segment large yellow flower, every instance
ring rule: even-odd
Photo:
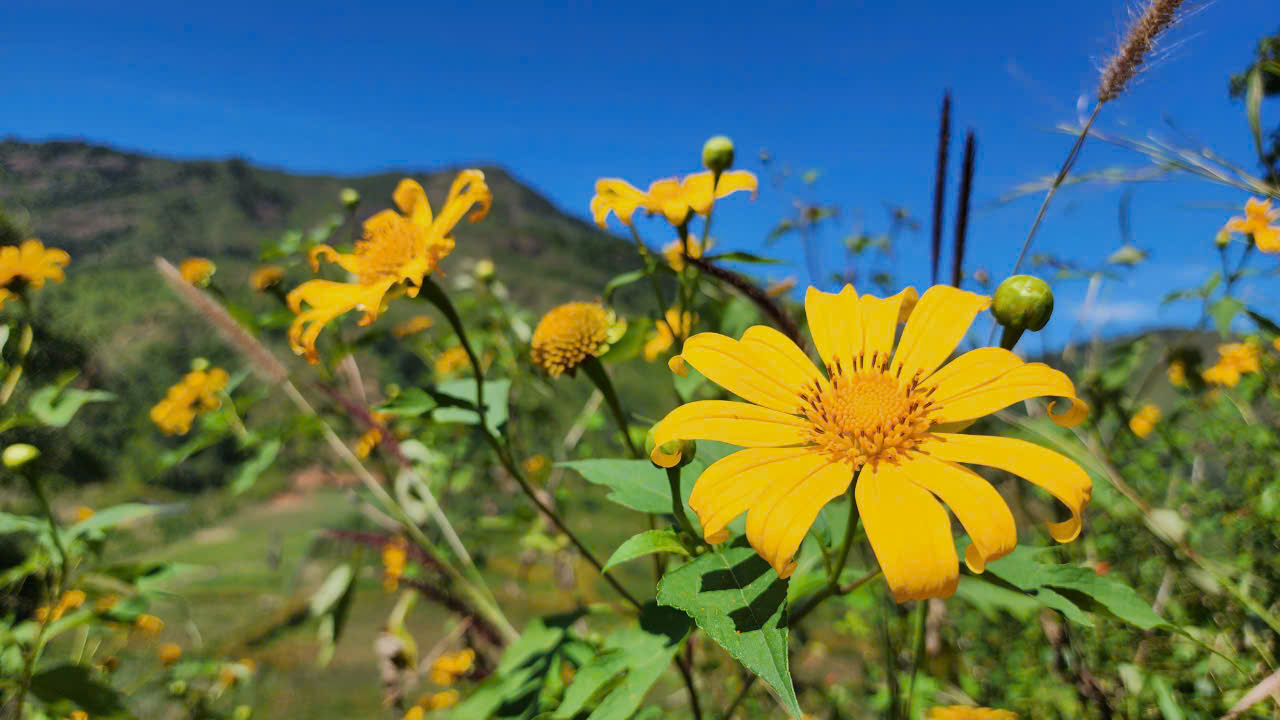
[[[1272,209],[1271,200],[1262,200],[1251,197],[1246,204],[1244,217],[1233,217],[1227,222],[1225,229],[1232,232],[1250,234],[1259,250],[1265,253],[1273,253],[1280,252],[1280,227],[1271,224],[1280,218],[1280,208]]]
[[[419,183],[410,179],[402,179],[393,194],[393,200],[404,215],[388,209],[375,214],[364,222],[364,236],[351,254],[342,254],[327,245],[318,245],[309,252],[314,271],[319,271],[319,257],[324,257],[356,276],[353,283],[316,279],[304,283],[287,294],[288,305],[297,315],[289,331],[290,347],[313,363],[319,361],[314,342],[328,321],[357,308],[365,311],[359,325],[371,324],[379,313],[384,296],[395,285],[404,282],[408,296],[415,297],[424,279],[454,247],[454,240],[449,234],[466,214],[470,222],[477,222],[486,215],[491,206],[492,196],[480,170],[463,170],[454,181],[439,216],[433,217],[425,192]],[[303,302],[311,307],[303,312]]]
[[[45,248],[40,240],[32,238],[26,240],[19,246],[8,246],[0,247],[0,306],[13,295],[21,284],[36,289],[41,289],[47,280],[62,282],[65,277],[63,267],[70,262],[70,255],[61,249]]]
[[[696,173],[683,178],[665,178],[652,182],[646,193],[619,178],[601,178],[596,183],[596,193],[591,200],[590,208],[596,223],[603,228],[611,211],[625,224],[630,225],[635,211],[640,208],[652,214],[661,212],[673,226],[681,226],[688,220],[690,212],[707,215],[715,200],[741,190],[758,191],[758,182],[753,173],[738,170],[721,173],[718,182],[710,171]]]
[[[571,302],[556,307],[546,313],[535,329],[531,339],[530,359],[553,379],[565,373],[572,375],[578,366],[589,357],[602,355],[625,331],[625,322],[619,320],[615,313],[594,302]]]
[[[1067,376],[1040,363],[1026,363],[1007,350],[981,347],[944,364],[978,313],[990,306],[990,298],[944,286],[930,288],[911,312],[894,354],[894,340],[903,303],[917,299],[913,287],[887,299],[860,296],[848,285],[838,295],[808,289],[806,307],[811,335],[827,370],[824,376],[794,343],[772,327],[754,326],[739,341],[714,333],[697,334],[685,341],[681,357],[715,382],[750,402],[695,401],[673,410],[654,429],[654,463],[670,467],[680,458],[663,452],[662,445],[676,439],[718,440],[747,448],[714,463],[697,479],[690,501],[709,543],[728,539],[727,523],[747,511],[746,538],[784,579],[794,570],[793,556],[821,508],[846,491],[856,475],[855,499],[869,540],[896,600],[950,596],[958,581],[958,565],[944,501],[970,535],[965,561],[975,573],[1016,547],[1014,517],[993,486],[961,464],[987,465],[1014,473],[1049,491],[1070,509],[1070,519],[1049,525],[1050,534],[1061,543],[1075,539],[1081,528],[1081,511],[1091,496],[1091,479],[1076,463],[1052,451],[1019,439],[958,434],[946,431],[1022,400],[1044,396],[1068,397],[1073,407],[1052,419],[1065,426],[1081,422],[1089,413]]]

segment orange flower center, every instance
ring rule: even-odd
[[[360,276],[361,285],[369,285],[389,276],[399,277],[402,269],[415,255],[425,231],[404,217],[386,215],[369,219],[364,228],[364,239],[356,243],[354,253],[362,262],[363,267]]]
[[[893,462],[903,459],[917,448],[926,437],[933,422],[928,417],[940,407],[930,397],[934,388],[921,388],[919,375],[906,382],[887,371],[889,358],[876,352],[868,363],[856,357],[851,368],[845,368],[837,358],[828,368],[830,383],[826,385],[816,381],[802,393],[804,403],[800,412],[810,423],[810,441],[834,460],[847,462],[855,471],[866,463]]]

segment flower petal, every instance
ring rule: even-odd
[[[313,364],[319,361],[315,346],[319,334],[328,322],[353,309],[360,308],[366,312],[359,324],[368,325],[375,319],[386,291],[397,281],[393,277],[369,286],[318,279],[307,281],[290,292],[286,298],[288,306],[297,315],[289,328],[288,335],[290,346],[296,354],[303,354]],[[304,302],[311,307],[304,311],[301,306]]]
[[[855,485],[855,499],[870,543],[896,601],[950,596],[954,593],[958,580],[958,563],[948,515],[936,498],[911,480],[914,463],[909,461],[899,465],[881,464],[876,468],[864,466]]]
[[[991,298],[947,286],[934,286],[926,291],[910,315],[898,345],[893,364],[903,378],[913,378],[918,371],[927,376],[939,367],[962,340],[977,315],[991,305]]]
[[[432,212],[425,191],[419,183],[406,177],[400,181],[392,195],[393,201],[403,214],[410,217],[411,221],[421,226],[429,226],[432,221]]]
[[[973,471],[951,462],[924,455],[913,460],[911,464],[911,480],[943,501],[959,520],[972,541],[965,553],[966,564],[972,572],[981,573],[985,569],[986,563],[1004,556],[1013,550],[1017,542],[1016,524],[1009,507],[993,486]],[[921,449],[927,452],[942,442],[933,441]]]
[[[603,178],[596,181],[594,196],[591,201],[590,206],[594,221],[602,228],[606,227],[606,219],[610,212],[616,213],[620,221],[627,225],[631,224],[634,211],[639,207],[645,206],[648,199],[644,193],[624,180],[616,178]]]
[[[893,296],[882,299],[869,295],[862,295],[858,300],[858,310],[861,317],[860,322],[863,333],[862,341],[853,349],[861,351],[863,362],[870,363],[874,357],[887,366],[892,355],[894,340],[896,334],[901,308],[906,301],[915,302],[917,294],[915,288],[909,286]]]
[[[1058,425],[1070,427],[1081,423],[1088,415],[1088,405],[1076,395],[1073,383],[1065,374],[1042,363],[1023,363],[1010,353],[1006,355],[996,352],[994,348],[985,348],[967,353],[941,369],[926,381],[936,386],[933,399],[940,407],[932,416],[933,421],[943,423],[974,419],[987,415],[1019,401],[1041,396],[1056,396],[1068,398],[1073,405],[1059,416],[1052,413],[1054,403],[1050,403],[1050,416]]]
[[[693,211],[704,215],[708,213],[713,203],[713,187],[714,179],[711,171],[705,171],[688,175],[680,184],[680,193],[686,203]]]
[[[487,215],[492,203],[492,194],[484,179],[483,171],[474,169],[460,171],[452,185],[439,215],[431,225],[434,236],[441,237],[448,235],[465,214],[475,205],[479,206],[467,216],[469,222],[476,223]]]
[[[809,447],[792,448],[757,448],[741,450],[716,461],[699,475],[690,496],[689,504],[698,517],[707,541],[718,544],[728,538],[725,528],[731,521],[757,504],[758,499],[769,485],[776,483],[778,477],[802,476],[809,473],[818,465],[826,462]]]
[[[655,448],[651,455],[653,462],[664,467],[673,467],[680,458],[661,452],[662,445],[673,440],[715,440],[745,447],[777,447],[806,444],[809,426],[805,420],[775,410],[746,403],[727,401],[695,401],[676,408],[653,428]]]
[[[721,173],[715,187],[715,195],[718,200],[738,191],[750,190],[754,198],[758,190],[758,180],[753,173],[743,170],[734,170]]]
[[[766,473],[771,477],[757,497],[748,514],[746,525],[747,538],[753,547],[775,570],[780,578],[788,578],[797,566],[792,558],[823,506],[846,491],[852,480],[851,468],[842,462],[832,462],[825,455],[809,451],[803,456]]]
[[[1081,516],[1083,508],[1090,500],[1092,484],[1090,477],[1079,465],[1061,454],[1027,441],[1003,437],[937,433],[938,441],[927,443],[925,447],[936,458],[947,461],[990,466],[1015,474],[1046,490],[1068,507],[1072,516],[1069,520],[1049,525],[1050,534],[1059,542],[1070,542],[1078,536],[1082,525]]]
[[[806,292],[805,307],[809,330],[822,361],[828,365],[833,365],[838,352],[847,363],[855,349],[861,345],[862,333],[858,303],[858,296],[852,285],[846,284],[838,294],[823,292],[811,286]]]
[[[746,331],[741,342],[717,333],[699,333],[686,340],[681,351],[682,357],[711,380],[747,401],[784,412],[796,412],[803,402],[797,393],[820,377],[818,371],[798,347],[782,333],[764,326],[754,326]]]

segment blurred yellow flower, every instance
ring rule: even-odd
[[[640,208],[651,214],[662,213],[671,224],[678,227],[688,221],[690,212],[707,215],[715,200],[743,190],[750,190],[754,195],[758,188],[758,181],[751,172],[738,170],[722,173],[717,183],[710,171],[696,173],[683,178],[664,178],[651,183],[647,192],[643,192],[623,180],[615,178],[604,178],[597,181],[590,207],[595,222],[602,228],[606,227],[608,215],[612,212],[626,225],[630,225],[635,211]]]
[[[402,719],[403,720],[423,720],[426,710],[420,705],[414,705],[406,712]]]
[[[79,710],[73,710],[68,717],[68,720],[89,720],[90,716],[85,711]]]
[[[135,620],[135,626],[142,631],[150,633],[157,633],[164,629],[164,620],[150,614],[142,613],[137,616]]]
[[[77,523],[90,519],[94,514],[93,508],[82,505],[76,507],[74,511],[74,518]]]
[[[42,623],[50,620],[50,608],[46,606],[39,606],[34,611],[33,616],[37,622]],[[51,618],[55,620],[58,618]]]
[[[549,459],[544,455],[540,454],[536,454],[527,458],[524,462],[523,466],[526,473],[530,475],[538,475],[549,466]]]
[[[685,268],[684,245],[680,240],[675,240],[665,246],[662,251],[664,258],[669,266],[678,273]],[[692,258],[701,258],[705,252],[709,250],[713,242],[709,239],[705,248],[698,239],[690,233],[687,237],[688,247],[688,256]]]
[[[1049,491],[1072,511],[1069,520],[1048,525],[1051,535],[1060,542],[1072,541],[1081,529],[1081,512],[1091,495],[1091,479],[1075,462],[1026,440],[943,432],[949,425],[974,420],[1020,401],[1045,395],[1069,398],[1072,408],[1051,418],[1062,426],[1081,423],[1089,412],[1067,375],[1039,363],[1026,363],[1007,350],[981,347],[944,364],[979,313],[990,307],[990,298],[946,286],[929,288],[910,315],[894,354],[894,339],[903,302],[917,295],[912,287],[886,300],[856,293],[850,285],[835,295],[809,288],[805,301],[810,331],[828,373],[822,376],[803,352],[781,332],[765,326],[750,327],[739,341],[714,333],[700,333],[686,340],[680,357],[715,382],[749,402],[695,401],[675,409],[654,427],[654,463],[674,467],[680,456],[662,451],[671,440],[716,440],[747,447],[714,463],[697,478],[690,501],[709,543],[725,542],[730,521],[747,511],[746,538],[783,579],[795,570],[794,555],[821,508],[847,490],[856,476],[854,495],[869,541],[897,601],[952,595],[959,577],[950,519],[940,500],[949,506],[971,538],[964,560],[974,573],[1013,550],[1017,540],[1013,515],[996,490],[963,463],[990,466],[1016,474]]]
[[[654,362],[663,353],[670,349],[674,344],[676,337],[673,333],[673,329],[678,336],[685,337],[690,333],[695,320],[694,314],[686,311],[682,316],[678,308],[671,308],[666,311],[664,320],[655,324],[653,332],[646,342],[643,348],[643,354],[647,362]]]
[[[284,276],[284,269],[276,265],[264,265],[255,269],[251,274],[249,280],[249,284],[252,289],[260,292],[268,289],[280,283]]]
[[[384,570],[383,586],[387,592],[393,592],[398,588],[399,582],[404,573],[407,562],[407,544],[403,539],[399,538],[387,543],[383,547],[381,556]]]
[[[553,378],[565,373],[571,374],[587,357],[600,355],[607,350],[610,343],[615,342],[625,330],[625,324],[620,325],[616,315],[599,304],[591,302],[572,302],[554,308],[544,315],[535,329],[531,341],[531,357],[533,362]]]
[[[120,596],[115,594],[108,594],[99,598],[95,604],[95,612],[100,613],[106,613],[113,609],[120,599]]]
[[[796,279],[793,277],[788,277],[779,281],[771,283],[765,290],[767,296],[775,298],[780,297],[790,292],[796,285]]]
[[[319,257],[324,257],[356,276],[355,282],[338,282],[320,279],[310,280],[291,291],[287,297],[288,304],[297,315],[289,330],[290,343],[295,353],[304,354],[311,363],[319,362],[315,342],[324,326],[330,321],[354,309],[364,310],[359,325],[370,325],[379,314],[384,297],[392,287],[404,282],[407,296],[415,297],[426,276],[433,272],[439,262],[454,249],[454,240],[449,234],[465,215],[473,223],[483,218],[491,208],[492,196],[480,170],[463,170],[455,179],[439,215],[434,218],[424,190],[419,183],[410,179],[403,179],[393,193],[393,200],[403,215],[393,210],[384,210],[365,220],[363,240],[357,242],[353,254],[341,254],[327,245],[317,245],[309,252],[313,270],[319,272]],[[303,311],[303,303],[311,307]]]
[[[205,286],[216,271],[216,265],[207,258],[196,257],[184,260],[179,267],[179,272],[187,283],[199,286]]]
[[[460,346],[452,346],[438,355],[434,362],[434,370],[437,378],[446,378],[471,367],[470,360],[464,348]]]
[[[450,689],[432,694],[428,699],[429,710],[447,709],[454,706],[460,701],[461,697],[460,693],[454,689]]]
[[[386,423],[392,416],[386,413],[374,412],[371,415],[372,419],[379,425],[368,429],[357,442],[355,451],[357,456],[361,459],[367,459],[374,448],[378,446],[382,440],[383,434],[380,426]]]
[[[1218,346],[1219,360],[1216,364],[1202,372],[1203,379],[1210,384],[1235,387],[1244,373],[1259,372],[1259,349],[1255,341],[1247,341],[1243,343],[1231,343]]]
[[[1168,381],[1174,386],[1183,387],[1187,387],[1186,366],[1183,361],[1178,360],[1170,363],[1167,370]]]
[[[474,650],[468,648],[457,652],[444,654],[433,662],[429,670],[429,679],[434,685],[445,686],[452,685],[457,679],[470,671],[474,665],[475,655]]]
[[[1131,417],[1129,424],[1131,431],[1140,438],[1145,438],[1150,435],[1154,428],[1156,423],[1160,420],[1162,413],[1158,407],[1152,404],[1147,404]]]
[[[158,656],[162,664],[167,666],[175,663],[182,657],[182,648],[175,643],[163,643],[157,650]]]
[[[1018,716],[1011,711],[969,706],[940,706],[929,709],[926,720],[1017,720]]]
[[[45,248],[40,239],[26,239],[20,246],[8,246],[0,247],[0,289],[0,306],[18,290],[26,285],[34,289],[42,288],[47,279],[62,283],[65,277],[63,267],[70,262],[70,255],[61,249]]]
[[[1280,337],[1273,340],[1272,345],[1275,350],[1280,351]]]
[[[189,432],[191,425],[199,412],[217,409],[221,404],[218,393],[224,389],[229,379],[228,372],[217,367],[206,370],[196,370],[189,373],[178,383],[169,388],[165,398],[151,408],[150,418],[164,433],[181,435]]]
[[[402,339],[429,329],[433,326],[433,319],[427,315],[416,315],[396,325],[392,332],[393,336],[398,339]]]
[[[1251,235],[1259,250],[1265,253],[1273,253],[1280,252],[1280,227],[1271,224],[1280,218],[1280,209],[1272,209],[1271,200],[1251,198],[1246,203],[1244,216],[1231,217],[1224,228],[1229,231]]]

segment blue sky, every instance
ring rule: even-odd
[[[971,126],[979,142],[969,268],[986,267],[996,278],[1009,271],[1040,199],[1036,196],[996,209],[982,209],[1016,185],[1055,172],[1071,141],[1051,128],[1076,119],[1128,17],[1128,7],[1112,2],[1074,3],[1069,11],[1024,1],[879,3],[848,2],[806,7],[773,4],[613,3],[543,9],[532,3],[218,3],[103,3],[9,0],[0,52],[0,83],[5,95],[0,134],[29,139],[76,137],[176,157],[245,156],[257,163],[299,171],[351,174],[394,168],[428,169],[470,163],[501,163],[568,211],[584,216],[596,177],[621,176],[642,187],[654,178],[698,170],[698,152],[706,136],[724,132],[736,140],[741,167],[758,171],[758,150],[767,147],[784,165],[822,170],[813,197],[845,207],[844,222],[825,236],[833,244],[861,221],[872,232],[888,226],[884,204],[904,205],[922,220],[929,215],[938,105],[944,88],[953,91],[953,169],[959,166],[960,136]],[[1253,156],[1242,106],[1226,97],[1226,75],[1247,65],[1257,38],[1280,27],[1280,10],[1272,0],[1211,1],[1170,35],[1167,55],[1124,96],[1103,110],[1100,129],[1130,135],[1165,134],[1167,116],[1188,136],[1251,169]],[[1097,308],[1110,329],[1195,320],[1197,308],[1156,306],[1166,291],[1199,281],[1218,262],[1210,239],[1245,195],[1192,180],[1136,186],[1131,201],[1133,238],[1152,258],[1123,281],[1104,283]],[[1117,188],[1092,187],[1060,193],[1035,248],[1095,266],[1119,245]],[[755,202],[739,196],[718,205],[714,233],[723,248],[762,252],[763,237],[791,201],[766,184]],[[905,237],[893,264],[902,282],[928,283],[927,233]],[[1058,284],[1059,311],[1049,329],[1051,341],[1067,336],[1084,282]],[[1144,158],[1096,143],[1085,146],[1081,168],[1145,164]],[[798,248],[786,242],[766,251],[797,263],[774,273],[806,277]],[[1275,287],[1259,281],[1247,287],[1250,301],[1265,307],[1276,299]],[[657,222],[643,227],[652,242],[666,242]],[[946,202],[954,207],[954,173]]]

